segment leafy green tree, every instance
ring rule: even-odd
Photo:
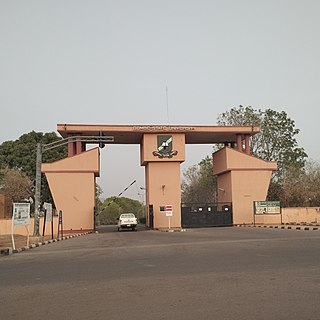
[[[258,144],[256,150],[253,150],[255,154],[263,159],[270,161],[276,161],[278,164],[278,171],[281,175],[286,168],[294,167],[297,170],[304,168],[307,156],[303,148],[299,147],[297,142],[296,137],[300,131],[299,129],[295,128],[295,122],[287,116],[286,111],[278,112],[267,108],[262,115],[262,120],[260,124],[261,128],[261,133],[258,134]]]
[[[23,135],[18,139],[14,141],[9,141],[3,142],[0,146],[0,168],[4,168],[7,167],[11,169],[16,168],[27,175],[31,180],[35,187],[36,147],[37,143],[46,144],[61,140],[62,138],[58,137],[55,132],[45,133],[32,131],[32,132]],[[43,153],[42,162],[51,162],[59,160],[67,156],[67,146],[62,146],[47,151]],[[42,180],[41,197],[42,201],[52,202],[52,197],[45,177],[43,175]]]
[[[138,220],[144,217],[144,207],[142,203],[136,200],[124,197],[109,197],[104,201],[102,206],[102,210],[99,215],[100,224],[117,224],[117,218],[123,213],[129,212],[134,213]]]
[[[132,199],[125,197],[119,197],[115,199],[115,202],[120,206],[124,213],[127,212],[131,212],[135,214],[138,219],[144,216],[144,209],[143,205],[140,201]]]
[[[95,225],[100,225],[100,219],[99,221],[100,214],[98,214],[102,211],[103,207],[103,203],[100,199],[100,197],[103,193],[102,189],[99,184],[96,183],[95,200]]]
[[[299,147],[296,138],[300,130],[295,127],[295,123],[292,119],[288,117],[287,113],[283,111],[279,112],[271,109],[267,109],[263,111],[260,109],[254,109],[251,107],[247,107],[239,106],[219,115],[218,120],[218,125],[227,125],[236,126],[240,125],[253,126],[260,125],[260,132],[251,138],[251,153],[267,161],[276,161],[278,165],[278,170],[274,177],[275,179],[280,178],[283,176],[285,168],[294,167],[298,170],[304,168],[307,156],[303,148]]]
[[[223,126],[243,126],[260,125],[261,115],[262,112],[261,109],[256,110],[250,106],[246,107],[244,107],[240,105],[237,109],[236,107],[230,109],[230,110],[223,113],[218,116],[218,122],[217,120],[218,125]]]
[[[192,166],[187,169],[184,173],[184,177],[181,188],[182,188],[182,203],[211,203],[216,201],[216,178],[213,174],[213,163],[211,157],[207,156],[197,165]]]
[[[244,107],[240,105],[238,108],[231,108],[230,110],[223,113],[218,116],[217,122],[219,126],[259,126],[261,123],[261,118],[262,110],[260,109],[256,110],[249,106],[248,107]],[[255,154],[255,150],[258,144],[258,136],[254,134],[251,138],[250,148],[252,153]],[[221,146],[217,148],[220,149]]]
[[[117,223],[117,219],[120,215],[123,212],[121,208],[118,204],[114,202],[109,202],[111,203],[107,206],[103,208],[102,212],[100,212],[99,217],[100,224],[105,225],[110,225],[115,224]],[[106,202],[108,200],[107,198]]]

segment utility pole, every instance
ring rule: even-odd
[[[38,236],[40,235],[39,230],[39,218],[40,208],[41,198],[40,200],[41,192],[41,173],[42,153],[42,145],[39,143],[37,143],[36,165],[36,175],[35,196],[35,202],[34,223],[34,229],[33,236]]]

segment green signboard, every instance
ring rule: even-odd
[[[281,208],[280,201],[254,201],[254,213],[258,215],[259,214],[281,214]]]

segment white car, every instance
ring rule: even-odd
[[[122,214],[121,214],[118,220],[118,231],[120,231],[123,229],[132,229],[134,232],[138,223],[137,219],[133,213],[124,213]]]

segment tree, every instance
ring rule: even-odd
[[[32,182],[30,178],[24,173],[16,168],[12,169],[7,167],[0,170],[0,186],[3,191],[8,199],[12,202],[19,202],[24,201],[29,198],[32,194]]]
[[[257,135],[257,145],[254,150],[254,154],[268,161],[276,161],[278,165],[278,174],[282,175],[285,169],[292,167],[298,170],[304,168],[306,161],[307,155],[304,151],[304,149],[299,147],[295,137],[301,131],[295,127],[295,122],[287,116],[286,111],[279,112],[269,109],[268,109],[263,112],[260,124],[262,132]]]
[[[102,211],[103,207],[103,203],[100,199],[100,197],[103,193],[102,189],[99,184],[96,183],[95,194],[95,213],[94,211],[95,219],[95,225],[100,225],[100,219],[99,221],[100,215],[98,214]]]
[[[113,202],[112,201],[109,205],[103,208],[102,212],[100,212],[99,217],[100,224],[105,225],[109,225],[116,224],[117,222],[117,218],[119,218],[120,214],[123,212],[121,208],[117,203]],[[110,198],[105,201],[110,200],[112,200]]]
[[[211,203],[216,201],[216,178],[213,174],[213,163],[211,157],[207,156],[197,165],[192,166],[188,168],[184,174],[184,179],[182,183],[182,203]]]
[[[123,213],[129,212],[134,213],[138,220],[144,216],[144,208],[142,203],[136,200],[124,197],[109,197],[104,201],[102,206],[102,210],[99,215],[100,224],[117,224],[117,218]]]
[[[308,160],[303,170],[297,170],[294,166],[286,168],[281,183],[272,181],[271,184],[275,184],[273,188],[269,188],[275,193],[273,195],[269,195],[270,199],[279,199],[284,207],[311,206],[320,206],[320,166],[319,162]]]
[[[46,144],[63,139],[59,137],[54,132],[46,133],[32,131],[32,132],[23,135],[18,139],[14,141],[9,141],[3,142],[0,146],[0,168],[4,168],[7,167],[11,169],[16,168],[27,175],[35,186],[35,179],[36,147],[37,143]],[[67,146],[63,146],[44,152],[42,160],[44,162],[51,162],[59,160],[67,156]],[[42,201],[52,202],[51,194],[45,177],[43,175],[42,180],[42,187],[41,189]]]
[[[244,107],[240,105],[238,108],[231,108],[230,110],[223,113],[218,116],[218,120],[217,121],[218,125],[223,126],[253,126],[260,125],[262,111],[259,108],[258,110],[254,109],[250,106],[248,107]]]
[[[281,181],[274,181],[273,184],[277,186],[278,194],[274,194],[274,199],[280,199],[282,206],[287,207],[306,206],[308,202],[307,181],[307,176],[305,170],[298,170],[293,166],[289,166],[284,170]]]
[[[271,109],[267,109],[263,111],[260,109],[256,110],[251,107],[244,107],[240,105],[238,108],[234,108],[218,116],[218,125],[229,125],[236,126],[240,125],[253,126],[260,125],[260,132],[251,138],[251,153],[267,161],[276,161],[278,165],[277,178],[284,174],[284,169],[292,166],[298,169],[302,169],[305,164],[307,156],[303,148],[298,147],[296,136],[300,131],[299,129],[295,128],[295,122],[288,117],[287,113],[283,111],[279,112]]]
[[[306,183],[307,201],[307,205],[310,206],[314,206],[319,207],[320,205],[320,163],[312,160],[309,160],[306,165],[305,169],[306,175]]]
[[[231,108],[230,110],[223,113],[218,116],[217,122],[219,126],[259,126],[261,123],[261,116],[262,112],[261,109],[256,110],[251,107],[244,107],[240,105],[239,108]],[[252,153],[255,154],[255,149],[258,144],[258,135],[251,136],[250,148]]]

